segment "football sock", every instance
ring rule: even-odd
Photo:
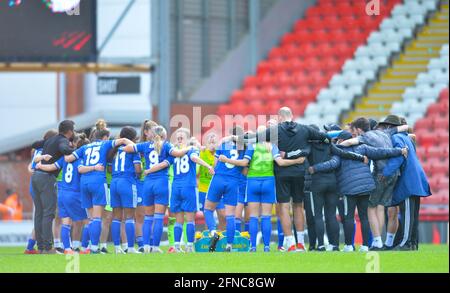
[[[94,218],[92,222],[89,227],[89,235],[91,240],[92,248],[94,251],[98,249],[99,239],[100,241],[101,229],[102,222],[101,218]]]
[[[175,239],[174,236],[174,228],[176,221],[176,219],[172,217],[169,217],[168,222],[167,232],[168,234],[169,246],[174,246]]]
[[[65,250],[70,250],[71,248],[71,243],[70,239],[71,231],[71,226],[69,225],[61,225],[61,236],[63,245]]]
[[[226,225],[227,239],[227,243],[229,244],[233,244],[234,240],[235,230],[235,217],[234,215],[232,216],[226,216]]]
[[[36,240],[34,240],[30,237],[28,240],[27,248],[25,249],[29,250],[33,250],[36,243]]]
[[[277,218],[277,222],[278,236],[278,247],[282,247],[284,243],[284,233],[282,227],[280,218]]]
[[[178,248],[180,247],[180,243],[183,229],[183,224],[177,222],[177,223],[174,224],[174,244],[176,248]]]
[[[153,231],[152,236],[153,234],[153,246],[155,247],[159,247],[163,230],[163,228],[164,214],[159,213],[155,213],[154,218],[154,224]]]
[[[115,219],[112,221],[111,228],[111,234],[114,245],[116,247],[120,246],[121,234],[121,222],[119,219]]]
[[[153,215],[146,215],[144,219],[143,230],[143,239],[144,247],[148,247],[152,245],[151,240],[153,227],[154,217]]]
[[[297,232],[297,242],[300,244],[304,245],[304,233],[305,235],[304,231],[300,232]]]
[[[204,211],[204,215],[205,221],[209,231],[212,232],[216,230],[216,223],[214,217],[213,211],[205,209]]]
[[[256,248],[257,237],[258,229],[258,222],[259,222],[257,217],[250,217],[249,228],[251,247],[252,248]]]
[[[81,240],[83,249],[84,248],[88,248],[90,236],[89,238],[89,226],[91,225],[85,225],[82,232],[82,238]]]
[[[127,239],[127,243],[128,243],[127,247],[129,248],[133,248],[135,244],[135,220],[131,218],[132,219],[127,219],[125,223],[125,228]]]
[[[240,218],[236,218],[235,220],[235,224],[236,226],[235,230],[241,232],[242,226],[242,222]]]
[[[263,237],[263,242],[265,247],[271,246],[270,245],[270,241],[272,229],[271,220],[271,216],[262,216],[261,223],[261,229]]]
[[[386,242],[385,240],[385,245],[389,247],[392,247],[394,243],[395,235],[394,233],[387,233]]]
[[[244,227],[244,231],[249,232],[249,225],[250,225],[248,220],[247,222],[246,220]]]
[[[187,242],[188,244],[192,244],[194,242],[195,236],[195,222],[189,222],[186,224],[186,228]]]

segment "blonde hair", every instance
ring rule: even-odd
[[[191,138],[190,137],[190,130],[186,128],[180,128],[176,130],[175,134],[181,133],[180,132],[185,134],[187,139]]]
[[[153,128],[158,126],[159,125],[155,122],[151,120],[148,119],[144,121],[141,127],[140,142],[144,142],[149,140],[149,138],[145,135],[145,131],[151,130]]]
[[[166,139],[167,137],[167,133],[166,129],[162,126],[157,126],[151,129],[154,133],[154,141],[155,149],[159,155],[161,154],[163,143]]]
[[[272,148],[273,148],[272,144],[269,142],[264,142],[266,141],[262,142],[266,148],[267,152],[270,153],[272,152]],[[257,129],[257,133],[259,133],[263,132],[267,130],[267,127],[264,125],[260,125]]]

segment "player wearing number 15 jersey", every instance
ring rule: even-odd
[[[78,149],[71,155],[66,157],[66,162],[72,162],[76,160],[81,160],[77,170],[82,174],[80,182],[82,207],[88,209],[89,215],[92,220],[89,226],[89,233],[91,241],[91,253],[99,253],[98,244],[100,239],[102,220],[101,218],[103,210],[107,203],[106,201],[107,185],[105,171],[107,164],[107,156],[109,151],[116,146],[133,143],[127,139],[108,140],[110,135],[109,130],[104,129],[95,131],[95,141]]]

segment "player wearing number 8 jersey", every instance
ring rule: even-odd
[[[80,159],[71,163],[66,163],[63,156],[59,160],[52,165],[43,165],[39,163],[35,168],[48,172],[59,170],[62,170],[62,180],[58,184],[58,196],[57,200],[59,216],[62,222],[61,229],[61,237],[63,244],[65,254],[72,254],[71,235],[72,234],[72,240],[74,250],[79,250],[81,245],[80,239],[83,223],[87,218],[86,210],[82,208],[81,204],[80,187],[80,174],[78,171],[78,166],[83,163]],[[74,139],[77,149],[89,143],[84,134],[80,134]],[[73,225],[74,231],[70,233]],[[84,253],[83,249],[80,253]],[[88,247],[82,247],[85,249]]]

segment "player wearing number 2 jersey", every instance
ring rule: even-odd
[[[183,156],[187,153],[188,149],[180,150],[175,149],[172,144],[167,141],[167,133],[163,126],[152,127],[153,137],[153,141],[143,142],[143,143],[128,145],[123,150],[128,153],[143,153],[145,158],[145,169],[146,177],[144,182],[143,195],[143,204],[147,207],[146,212],[143,229],[144,247],[145,252],[149,252],[162,253],[159,247],[163,229],[163,221],[169,199],[169,187],[168,168],[171,163],[171,157],[179,157]],[[155,166],[162,162],[166,162],[165,167],[152,172],[149,171]],[[152,237],[154,243],[149,243]]]

